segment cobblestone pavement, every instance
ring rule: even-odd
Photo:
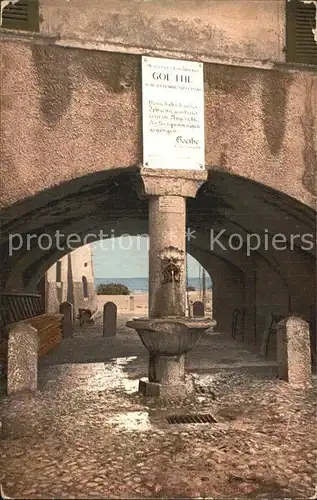
[[[194,376],[198,385],[211,391],[199,396],[196,403],[183,408],[159,407],[154,401],[144,400],[136,393],[139,377],[147,375],[147,353],[135,333],[123,326],[127,318],[121,318],[116,339],[102,339],[100,325],[78,329],[73,339],[66,340],[40,362],[39,394],[35,397],[6,398],[2,395],[0,412],[3,420],[3,438],[0,442],[0,480],[5,494],[13,498],[166,498],[195,497],[248,499],[253,498],[307,498],[313,496],[316,483],[316,440],[315,417],[316,387],[305,392],[290,389],[286,383],[276,380],[276,366],[245,351],[239,343],[218,334],[207,334],[188,357],[187,368]],[[182,411],[209,413],[217,420],[215,424],[168,424],[165,416]]]

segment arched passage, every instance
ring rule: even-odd
[[[209,179],[200,189],[195,199],[187,199],[187,225],[194,236],[188,243],[188,250],[207,270],[213,278],[215,293],[215,315],[219,316],[218,323],[227,332],[231,327],[232,309],[248,305],[245,322],[245,337],[258,346],[270,312],[296,312],[312,323],[312,313],[315,309],[315,247],[312,243],[315,230],[315,213],[308,207],[282,193],[243,178],[212,169]],[[8,207],[2,211],[3,229],[3,242],[0,253],[4,256],[3,281],[6,290],[34,290],[47,269],[69,250],[62,247],[71,234],[78,234],[79,241],[73,244],[75,248],[86,242],[93,241],[102,231],[105,238],[115,234],[141,234],[147,232],[148,200],[139,197],[140,179],[136,168],[91,175],[54,188],[47,193]],[[64,235],[60,238],[61,250],[56,244],[47,249],[38,248],[39,236],[44,232],[53,240],[57,233]],[[273,243],[276,235],[282,235],[286,242],[285,249]],[[29,234],[35,235],[26,248],[25,242]],[[234,237],[241,245],[230,247]],[[216,242],[211,249],[211,231]],[[12,234],[20,235],[12,241]],[[257,249],[257,235],[261,241]],[[220,245],[217,238],[220,233]]]

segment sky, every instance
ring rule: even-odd
[[[134,278],[138,277],[143,278],[148,278],[148,239],[143,237],[121,236],[123,237],[104,240],[92,244],[92,251],[94,267],[94,273],[96,278]],[[188,255],[188,277],[199,277],[199,264],[194,258]]]

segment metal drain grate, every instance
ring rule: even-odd
[[[167,422],[170,424],[198,424],[205,423],[203,424],[212,423],[216,423],[216,421],[212,416],[211,414],[193,414],[181,415],[177,414],[177,415],[173,414],[175,415],[170,415],[166,417]]]
[[[200,394],[209,395],[214,399],[216,399],[215,393],[214,392],[212,388],[213,387],[205,386],[198,385],[194,387],[197,394]]]

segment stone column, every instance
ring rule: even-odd
[[[207,171],[158,170],[146,168],[141,168],[140,172],[143,183],[143,195],[149,199],[149,232],[150,240],[149,263],[149,317],[158,318],[169,316],[178,316],[185,317],[186,311],[186,197],[195,197],[198,189],[208,177]]]
[[[103,336],[106,337],[112,337],[116,336],[117,322],[117,305],[112,302],[108,302],[104,304],[103,311]]]
[[[246,272],[244,276],[245,284],[244,302],[245,306],[244,331],[244,340],[246,344],[252,345],[256,345],[256,273],[253,268],[250,267]]]
[[[152,380],[149,379],[150,381],[164,385],[176,385],[181,384],[185,382],[185,355],[177,356],[167,356],[161,355],[154,358],[152,366],[153,370],[152,375]]]
[[[135,305],[134,296],[130,296],[129,299],[129,309],[130,311],[134,311],[135,307]]]
[[[185,316],[186,308],[186,241],[185,237],[186,223],[186,198],[179,196],[152,196],[149,200],[149,232],[150,240],[149,263],[149,314],[151,318],[156,318],[172,316]]]
[[[158,355],[156,356],[150,355],[150,361],[149,378],[148,382],[141,378],[139,385],[139,392],[146,396],[154,397],[159,396],[164,399],[179,398],[186,398],[194,396],[195,392],[193,383],[191,378],[186,379],[185,372],[185,355],[175,356],[170,356]]]
[[[10,395],[26,392],[36,393],[37,389],[37,374],[38,352],[38,334],[36,329],[29,324],[24,322],[20,322],[9,327],[8,338],[8,359],[7,382],[7,391],[9,396]]]

